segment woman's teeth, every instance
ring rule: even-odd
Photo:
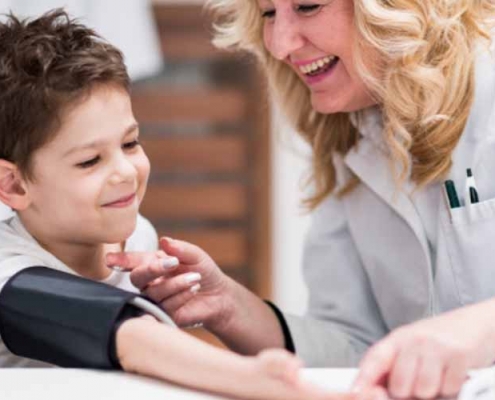
[[[322,58],[310,64],[304,65],[299,67],[300,71],[304,74],[306,75],[310,74],[311,75],[315,75],[320,72],[324,69],[335,60],[338,58],[335,56],[328,56],[323,58]]]

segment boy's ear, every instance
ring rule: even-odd
[[[29,206],[30,202],[28,194],[25,187],[24,181],[16,165],[6,160],[0,159],[0,200],[8,206],[15,210],[24,210]]]

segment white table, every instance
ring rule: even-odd
[[[134,375],[117,372],[105,372],[90,370],[49,368],[51,369],[0,369],[0,400],[30,400],[34,399],[61,400],[187,400],[216,400],[225,399],[218,396],[210,395],[188,390],[166,383]],[[324,388],[335,391],[345,391],[349,388],[357,373],[356,369],[304,369],[303,374],[303,379],[307,379]],[[495,400],[495,367],[477,372],[474,378],[465,384],[458,400]]]
[[[222,398],[218,396],[203,394],[158,381],[137,376],[118,372],[105,372],[90,370],[68,369],[0,369],[0,398],[7,400],[47,399],[52,400],[159,400],[217,400]],[[322,369],[316,370],[306,369],[304,373],[304,377],[327,388],[337,390],[344,390],[348,388],[354,377],[357,370],[347,369]]]

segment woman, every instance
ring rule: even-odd
[[[469,368],[486,366],[495,362],[495,324],[489,315],[495,314],[492,237],[495,232],[495,131],[495,62],[489,46],[495,6],[492,0],[310,0],[209,0],[219,17],[217,46],[246,49],[257,54],[266,71],[273,94],[292,123],[313,148],[313,194],[306,202],[313,211],[313,223],[306,242],[304,268],[310,295],[308,315],[301,318],[283,314],[222,274],[208,256],[192,245],[174,240],[162,240],[162,250],[179,258],[182,266],[167,279],[148,284],[161,273],[142,266],[131,273],[134,283],[159,302],[182,325],[201,322],[235,351],[252,354],[269,347],[285,347],[294,351],[310,366],[362,366],[355,387],[384,386],[396,398],[447,396],[458,392]],[[198,296],[176,288],[183,270],[202,273],[202,288]],[[476,178],[479,202],[473,205],[463,192],[468,167]],[[460,203],[446,203],[443,193],[446,179],[454,181]],[[109,263],[125,263],[121,256],[109,256]],[[127,255],[126,262],[130,268],[140,262]]]

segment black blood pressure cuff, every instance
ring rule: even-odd
[[[287,323],[282,313],[277,306],[275,306],[271,301],[265,300],[264,302],[271,308],[279,322],[284,337],[285,349],[288,351],[295,354],[296,352],[294,342]]]
[[[122,320],[143,314],[142,310],[128,303],[140,295],[104,284],[44,267],[31,267],[16,274],[7,282],[0,293],[0,334],[7,348],[16,355],[46,362],[64,367],[110,369],[120,368],[115,349],[115,336],[116,328]]]

